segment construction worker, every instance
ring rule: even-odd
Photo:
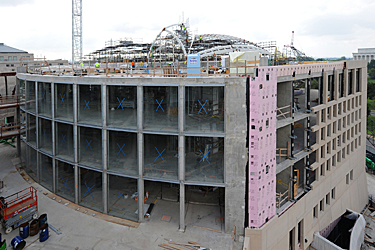
[[[135,63],[136,62],[132,61],[132,68],[135,69]]]
[[[98,61],[96,61],[95,66],[97,72],[99,73],[99,67],[100,65]]]
[[[200,38],[199,39],[201,43],[202,40],[202,36],[200,34]]]
[[[81,67],[84,67],[84,63],[81,61],[80,63]]]

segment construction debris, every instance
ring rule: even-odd
[[[195,226],[194,227],[203,229],[216,232],[221,233],[221,231],[209,228],[205,227]]]
[[[165,239],[168,243],[159,244],[158,246],[165,249],[172,250],[211,250],[208,248],[202,247],[201,245],[195,242],[191,241],[187,242],[189,243],[184,243],[174,242],[170,239],[166,239],[165,237],[164,241]]]

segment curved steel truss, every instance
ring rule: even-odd
[[[222,55],[227,54],[231,52],[237,52],[254,51],[258,51],[263,55],[270,55],[270,52],[261,48],[250,45],[227,45],[225,46],[219,46],[209,49],[198,52],[198,53],[201,57],[207,57],[217,55]]]

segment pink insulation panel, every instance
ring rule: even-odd
[[[276,117],[277,95],[277,67],[260,67],[258,70],[258,76],[250,79],[250,88],[249,145],[249,192],[248,196],[249,222],[249,227],[260,227],[276,214],[276,145],[276,135],[277,121]]]

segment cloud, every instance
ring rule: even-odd
[[[29,4],[29,5],[34,3],[36,1],[34,0],[0,0],[0,6],[9,7],[15,7],[21,5]]]
[[[331,14],[322,14],[314,16],[303,21],[300,25],[301,31],[301,35],[316,36],[331,36],[350,37],[357,31],[359,27],[364,28],[375,30],[373,24],[375,21],[375,16],[372,12],[373,8],[369,8],[363,9],[354,13],[348,14],[333,13]]]
[[[151,23],[147,25],[136,25],[132,23],[128,22],[121,22],[123,23],[118,23],[114,25],[110,28],[110,31],[121,32],[127,34],[138,33],[139,31],[152,30],[157,30],[161,28],[159,25]]]

